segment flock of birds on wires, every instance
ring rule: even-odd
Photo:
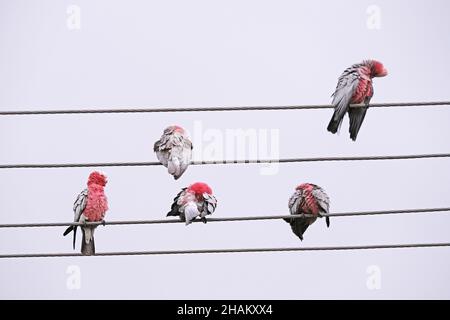
[[[332,96],[333,98],[334,113],[328,125],[327,130],[334,134],[338,131],[347,112],[350,120],[349,130],[350,138],[355,141],[365,117],[369,104],[374,92],[372,82],[374,77],[383,77],[387,75],[387,71],[383,64],[375,60],[365,60],[346,69],[339,78],[336,89]],[[290,225],[293,232],[301,241],[307,228],[319,218],[325,216],[327,227],[331,224],[328,217],[330,201],[328,196],[322,188],[312,183],[302,183],[296,187],[295,191],[290,198],[288,204],[291,215],[304,215],[295,219],[283,219]],[[183,128],[174,124],[165,129],[161,137],[154,145],[154,151],[159,161],[175,179],[179,179],[187,169],[191,161],[193,145]],[[194,220],[198,218],[207,223],[207,215],[211,215],[216,209],[217,201],[210,186],[202,182],[196,182],[181,190],[176,196],[167,216],[177,216],[188,225]],[[94,170],[89,176],[86,189],[79,194],[74,204],[74,222],[80,223],[104,221],[105,214],[108,209],[108,202],[104,190],[107,183],[107,176]],[[81,254],[86,255],[95,255],[94,233],[97,226],[86,224],[80,226],[82,233]],[[77,226],[73,224],[64,232],[64,236],[73,231],[73,246],[75,250]]]

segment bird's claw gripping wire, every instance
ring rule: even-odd
[[[201,220],[205,225],[207,222],[207,221],[206,217],[202,217]]]
[[[106,221],[103,219],[101,223],[103,226],[106,226]]]

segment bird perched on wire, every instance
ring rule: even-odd
[[[293,232],[303,241],[303,235],[309,226],[316,221],[317,217],[321,217],[328,214],[330,201],[328,196],[322,188],[314,184],[308,183],[303,183],[296,187],[294,194],[289,198],[289,207],[291,215],[312,215],[312,217],[304,217],[293,219],[288,218],[283,219],[290,224]],[[330,224],[329,217],[326,215],[326,222],[328,228]]]
[[[366,60],[361,63],[355,64],[345,70],[339,78],[336,89],[332,96],[333,98],[332,104],[335,109],[334,113],[328,125],[327,130],[334,134],[338,131],[346,112],[348,112],[350,120],[350,125],[349,130],[351,139],[355,141],[367,111],[369,104],[374,92],[372,82],[374,77],[385,77],[388,73],[383,64],[375,60]],[[359,105],[359,106],[350,108],[350,104]]]
[[[82,223],[89,222],[96,222],[103,221],[105,214],[108,209],[108,202],[104,192],[104,188],[107,182],[106,176],[100,172],[94,171],[89,176],[87,184],[88,187],[79,194],[74,204],[74,222],[78,222]],[[81,227],[83,237],[81,247],[81,253],[84,255],[95,255],[94,232],[97,226],[95,225],[86,225]],[[75,249],[76,236],[77,226],[69,226],[63,234],[65,236],[73,230],[73,248]]]
[[[183,187],[182,191],[177,194],[171,207],[171,211],[166,216],[177,216],[188,225],[199,216],[204,223],[207,223],[206,216],[212,214],[215,210],[218,202],[212,193],[212,189],[205,183],[197,182],[184,189]]]
[[[191,161],[193,146],[185,131],[182,127],[175,125],[166,128],[161,137],[154,145],[154,150],[158,159],[168,170],[169,174],[173,175],[174,179],[177,180],[185,172]]]

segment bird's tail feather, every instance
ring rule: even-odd
[[[167,169],[168,167],[168,173],[172,175],[173,175],[176,180],[181,176],[181,173],[180,162],[178,158],[174,156],[173,156],[169,159]]]
[[[72,230],[74,231],[73,240],[73,249],[75,249],[76,238],[77,226],[69,226],[65,231],[63,234],[63,236],[65,236],[69,234]]]
[[[77,226],[74,226],[74,227],[73,231],[74,229],[73,242],[73,248],[75,251],[76,238]]]
[[[293,230],[294,234],[298,236],[300,240],[303,240],[303,235],[305,231],[306,231],[310,224],[309,223],[306,219],[294,219],[296,220],[292,223],[291,224],[292,232]]]
[[[166,217],[171,216],[179,216],[179,212],[175,211],[176,210],[171,210],[173,211],[168,212],[166,216]]]
[[[335,109],[332,117],[328,125],[327,130],[334,134],[339,131],[341,125],[344,117],[346,113],[349,108],[350,103],[352,94],[350,92],[343,90],[345,91],[339,91],[339,93],[335,93],[332,103]]]
[[[303,235],[305,231],[306,231],[310,224],[308,220],[304,218],[291,219],[289,218],[283,218],[283,220],[291,225],[291,228],[294,234],[298,236],[300,240],[303,240]]]
[[[345,114],[341,116],[340,115],[337,109],[333,114],[333,115],[328,125],[327,130],[332,133],[334,134],[338,132],[339,128],[342,123],[343,119],[343,117]]]
[[[86,229],[82,229],[83,236],[81,248],[81,254],[84,255],[95,255],[95,246],[93,232],[93,228],[92,230]],[[89,238],[91,239],[86,239]]]
[[[356,140],[357,136],[365,117],[367,111],[367,107],[360,107],[356,108],[350,108],[349,111],[350,125],[349,129],[350,137],[354,142]]]
[[[71,232],[74,228],[74,226],[69,226],[65,231],[63,234],[63,236],[65,236]]]

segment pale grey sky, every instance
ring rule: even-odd
[[[382,61],[390,72],[388,77],[375,80],[375,102],[449,100],[448,79],[450,72],[449,19],[444,19],[450,8],[448,1],[241,1],[180,1],[0,1],[0,106],[1,110],[85,108],[313,104],[328,104],[338,77],[346,67],[369,57]],[[450,298],[450,254],[448,248],[369,251],[192,255],[184,256],[49,258],[0,260],[0,298],[123,299],[250,298],[259,299],[351,298],[374,299],[399,298]],[[428,153],[449,152],[450,114],[449,107],[370,109],[355,144],[348,137],[346,119],[340,135],[330,135],[326,129],[332,110],[201,113],[77,115],[0,117],[0,163],[102,162],[107,161],[156,161],[151,147],[166,125],[180,124],[193,133],[197,124],[204,129],[193,145],[204,146],[196,154],[204,153],[211,133],[242,129],[279,129],[279,157]],[[324,187],[331,199],[331,212],[449,206],[450,172],[448,159],[429,160],[369,162],[281,164],[275,175],[260,175],[260,165],[193,166],[176,182],[161,167],[101,168],[110,178],[106,191],[111,205],[106,220],[163,219],[179,189],[195,181],[209,182],[218,200],[217,217],[287,213],[287,201],[297,183],[312,182]],[[450,216],[446,213],[333,219],[329,230],[320,219],[306,233],[301,243],[284,221],[225,223],[98,227],[96,235],[97,251],[379,244],[449,241]],[[0,170],[0,223],[71,221],[74,198],[84,187],[91,168]],[[71,239],[62,237],[63,228],[0,229],[0,253],[72,252]],[[381,272],[381,289],[368,290],[366,269],[375,264]],[[71,4],[80,7],[81,29],[67,28],[67,9]],[[79,266],[82,287],[71,291],[67,286],[68,266]],[[380,29],[368,29],[368,7],[380,9]]]

